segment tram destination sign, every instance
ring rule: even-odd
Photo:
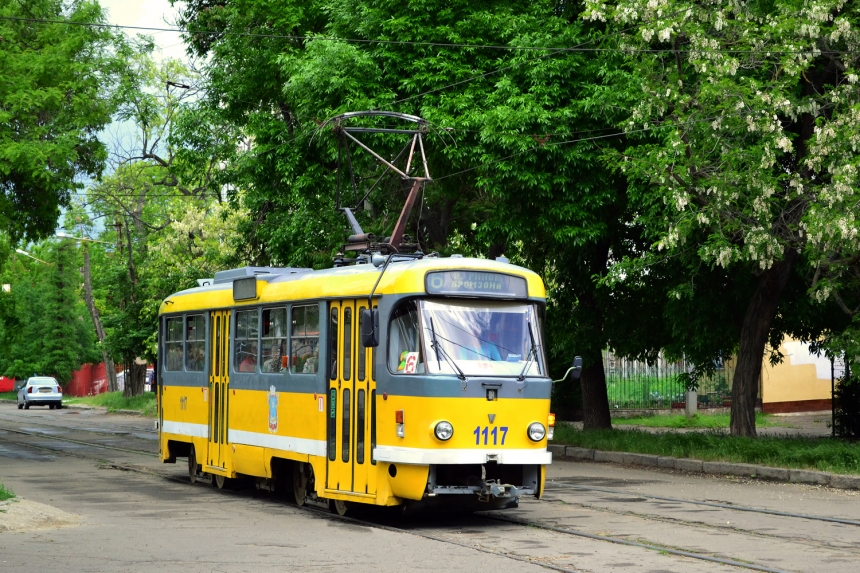
[[[443,271],[429,272],[425,277],[425,289],[428,294],[441,295],[474,296],[506,298],[527,298],[528,294],[526,278],[499,273],[462,270],[456,271]]]

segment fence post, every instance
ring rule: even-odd
[[[697,392],[693,390],[686,390],[686,403],[685,412],[687,417],[690,418],[697,414]]]

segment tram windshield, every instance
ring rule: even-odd
[[[451,301],[441,302],[425,300],[410,303],[398,309],[392,318],[390,351],[392,371],[408,374],[413,373],[448,374],[472,376],[546,376],[540,322],[534,304],[480,301]]]

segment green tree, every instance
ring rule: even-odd
[[[81,178],[100,175],[106,156],[105,148],[98,138],[98,132],[110,122],[113,105],[110,95],[113,62],[111,54],[115,38],[107,28],[88,25],[106,23],[99,4],[91,0],[32,0],[25,2],[4,2],[0,10],[0,67],[4,71],[0,86],[0,228],[10,234],[14,243],[20,238],[34,240],[53,233],[62,206],[68,205],[71,193],[81,187]]]
[[[73,244],[52,241],[32,248],[33,255],[45,262],[40,262],[24,256],[17,256],[7,263],[3,272],[3,281],[10,286],[10,291],[2,295],[2,336],[4,352],[0,360],[0,365],[5,375],[16,378],[26,378],[36,373],[54,376],[62,385],[70,382],[73,371],[79,369],[82,363],[98,361],[93,332],[80,296],[79,256]]]
[[[247,239],[246,257],[259,263],[328,266],[347,230],[345,218],[334,210],[337,180],[350,177],[344,161],[339,160],[334,137],[318,129],[319,122],[339,113],[364,109],[387,109],[424,116],[433,125],[427,146],[433,183],[426,186],[408,229],[424,250],[494,257],[502,254],[543,274],[550,289],[548,336],[555,371],[563,373],[575,353],[586,357],[582,384],[587,427],[608,427],[610,421],[601,351],[609,345],[624,353],[653,357],[666,339],[662,310],[667,298],[651,277],[613,289],[598,282],[614,259],[643,246],[642,229],[632,224],[638,206],[630,203],[624,176],[613,175],[600,161],[606,146],[619,146],[622,139],[610,137],[622,112],[602,103],[619,82],[639,82],[620,66],[620,56],[564,50],[594,41],[601,28],[579,20],[579,5],[550,2],[447,2],[444,6],[379,0],[292,3],[243,0],[235,2],[192,1],[184,4],[181,21],[194,54],[204,58],[205,96],[195,111],[198,125],[223,125],[251,144],[217,150],[225,165],[220,180],[244,192],[235,198],[252,214],[242,229]],[[358,217],[365,229],[383,237],[390,234],[405,196],[403,186],[396,181],[378,188]],[[369,180],[377,166],[364,155],[354,154],[353,165],[358,180]],[[367,136],[382,154],[392,158],[398,150],[390,135]],[[510,46],[510,51],[467,46],[478,44]],[[343,186],[352,202],[353,189]]]
[[[741,310],[737,351],[738,361],[732,389],[732,434],[755,435],[754,407],[763,356],[768,342],[776,349],[785,332],[813,340],[827,327],[841,327],[826,307],[815,311],[803,297],[786,295],[805,291],[810,277],[804,275],[832,254],[845,248],[857,252],[856,136],[858,107],[858,14],[855,6],[840,1],[772,2],[657,1],[625,0],[614,2],[587,0],[585,18],[606,23],[616,49],[628,51],[628,64],[641,80],[641,99],[624,125],[630,130],[650,129],[649,137],[607,158],[631,179],[643,182],[639,196],[640,221],[651,233],[654,249],[643,258],[651,265],[665,255],[685,259],[691,269],[699,262],[727,270],[733,280],[754,276],[755,284]],[[677,296],[695,296],[693,290],[681,284],[674,292]],[[619,278],[630,273],[635,265],[619,266]],[[818,300],[826,299],[826,286],[818,290]]]

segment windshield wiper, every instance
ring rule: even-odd
[[[430,328],[432,337],[431,346],[435,350],[437,357],[437,365],[441,372],[441,364],[439,360],[439,355],[441,350],[442,356],[450,366],[458,372],[458,377],[461,381],[465,381],[466,377],[464,373],[452,358],[449,357],[443,347],[439,343],[436,336],[434,325],[432,316],[430,319]]]
[[[530,321],[527,321],[527,326],[529,335],[530,343],[530,349],[528,354],[526,363],[523,369],[517,379],[520,382],[524,381],[526,372],[530,366],[532,361],[532,355],[536,360],[537,356],[537,350]]]

